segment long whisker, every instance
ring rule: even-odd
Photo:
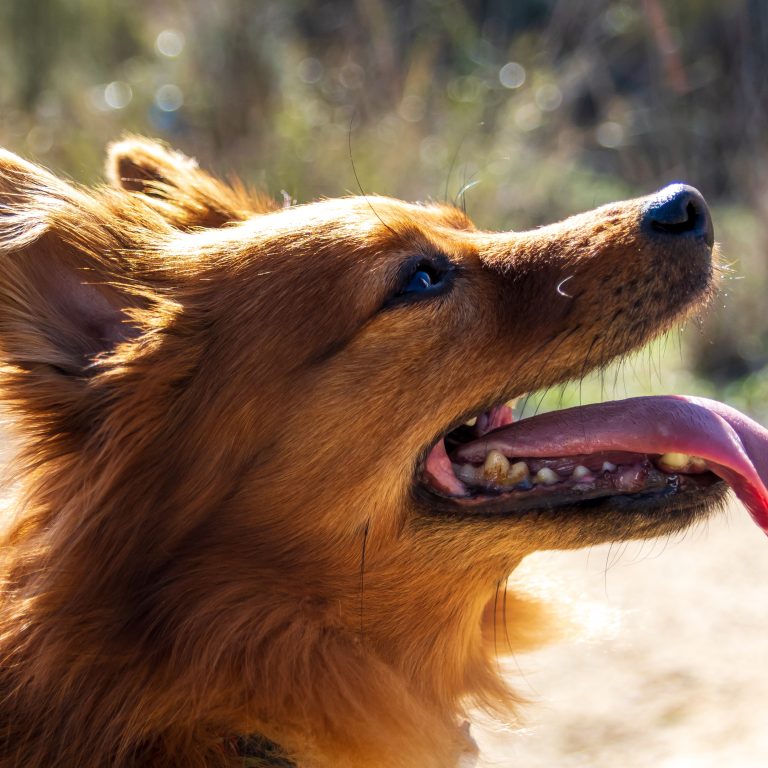
[[[497,580],[495,592],[493,611],[493,632],[494,654],[497,666],[500,667],[498,650],[497,635],[498,613],[498,601],[501,582]]]
[[[368,534],[369,532],[370,520],[367,520],[364,528],[362,546],[360,572],[360,605],[359,609],[360,633],[360,639],[362,644],[364,636],[363,613],[364,615],[364,582],[365,572],[366,550]]]
[[[348,153],[354,177],[361,195],[365,200],[371,210],[376,217],[393,235],[397,236],[397,232],[388,224],[381,217],[372,204],[363,188],[357,172],[353,156],[352,145],[352,131],[353,123],[356,113],[351,116],[348,132]]]
[[[556,344],[550,350],[540,367],[538,376],[541,378],[541,374],[546,368],[553,355],[554,355],[563,343],[580,330],[580,325],[577,325],[566,331],[562,331],[550,339],[547,343],[550,344],[560,337]],[[519,418],[523,418],[524,413],[530,398],[537,390],[533,389],[524,397]],[[541,352],[541,349],[536,349],[522,361],[519,367],[523,367],[530,359]]]
[[[502,618],[504,626],[505,639],[508,650],[511,652],[512,646],[508,631],[507,614],[507,601],[508,579],[504,579],[504,587],[502,609]]]

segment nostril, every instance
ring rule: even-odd
[[[663,189],[654,196],[647,205],[644,218],[648,225],[657,232],[678,236],[693,236],[702,238],[710,248],[714,241],[713,225],[707,204],[702,195],[693,187],[682,184],[674,184]]]
[[[697,216],[697,209],[693,202],[688,202],[683,206],[666,206],[653,217],[652,224],[656,229],[673,233],[679,233],[691,231],[695,229]]]

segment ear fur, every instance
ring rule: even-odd
[[[135,225],[121,220],[109,206],[109,199],[91,195],[57,178],[48,172],[6,151],[0,150],[0,356],[16,369],[79,377],[87,375],[91,361],[137,333],[125,311],[143,304],[140,292],[125,287],[132,279],[128,254],[134,246],[128,234]]]
[[[274,210],[277,206],[273,201],[250,192],[238,180],[229,185],[214,178],[199,168],[196,161],[157,142],[140,137],[128,137],[109,146],[106,167],[106,177],[113,187],[140,195],[172,225],[184,230],[199,227],[219,227],[230,222],[242,221],[256,214]]]

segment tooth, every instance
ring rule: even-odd
[[[613,472],[616,470],[617,466],[611,462],[605,461],[602,466],[602,471],[607,472]]]
[[[519,399],[520,398],[514,398],[510,400],[509,400],[505,403],[510,409],[514,410]]]
[[[690,459],[690,464],[689,471],[696,472],[702,472],[707,470],[707,466],[706,461],[699,457],[691,456]]]
[[[528,465],[522,460],[511,465],[507,473],[506,481],[510,484],[518,484],[528,479],[530,475]]]
[[[482,477],[482,469],[471,464],[452,464],[452,468],[456,477],[464,483],[473,484],[477,483]]]
[[[676,453],[666,453],[659,457],[659,463],[663,464],[665,468],[672,470],[681,470],[689,466],[692,457],[686,454]]]
[[[487,454],[484,465],[483,472],[485,478],[491,480],[505,480],[509,467],[509,461],[500,451],[493,449]]]
[[[560,479],[556,472],[549,468],[545,467],[538,471],[534,477],[534,483],[538,484],[549,485],[557,483]]]
[[[572,478],[576,480],[581,480],[591,475],[590,470],[585,466],[581,465],[577,465],[574,469],[572,473]]]
[[[468,426],[473,427],[476,425],[477,421],[477,417],[472,417],[463,422]]]

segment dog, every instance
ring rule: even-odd
[[[521,560],[534,551],[669,534],[715,511],[731,485],[763,527],[767,519],[768,431],[724,405],[694,398],[642,398],[571,409],[514,421],[509,400],[582,375],[642,346],[703,307],[713,294],[717,269],[711,218],[701,194],[683,184],[525,233],[484,233],[455,207],[362,196],[283,207],[241,185],[218,182],[188,158],[156,142],[129,136],[108,151],[107,186],[89,189],[68,182],[6,151],[0,154],[0,391],[15,447],[2,519],[0,612],[0,767],[295,766],[299,768],[437,768],[471,764],[476,752],[465,722],[468,706],[482,706],[508,718],[520,702],[499,674],[495,653],[532,648],[548,626],[536,602],[503,586]]]

